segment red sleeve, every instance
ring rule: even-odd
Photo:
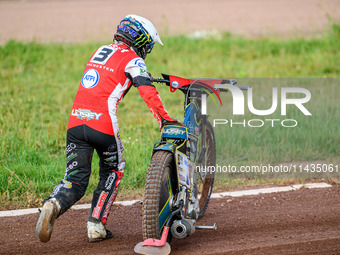
[[[161,127],[162,125],[162,121],[165,120],[174,121],[174,119],[170,118],[167,112],[164,108],[163,104],[160,97],[159,96],[158,92],[154,86],[151,86],[146,85],[142,86],[137,87],[139,91],[140,95],[146,103],[152,113],[157,120]]]

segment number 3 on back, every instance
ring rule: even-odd
[[[116,50],[106,46],[103,46],[99,48],[93,56],[90,62],[99,64],[104,65],[105,65],[108,60],[113,54]]]

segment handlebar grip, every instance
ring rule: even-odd
[[[242,90],[248,90],[249,87],[250,89],[250,86],[245,86],[237,85],[236,87],[240,88]]]
[[[165,79],[157,78],[151,78],[151,80],[150,78],[151,82],[164,83],[169,83],[170,81]]]
[[[242,90],[246,90],[247,91],[249,87],[250,86],[246,86],[234,85],[236,87],[240,88]],[[230,90],[223,88],[219,88],[220,92],[227,92]]]
[[[228,92],[229,90],[228,89],[220,88],[219,87],[220,92]]]

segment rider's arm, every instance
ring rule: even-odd
[[[174,119],[170,118],[167,112],[164,108],[163,104],[159,96],[158,92],[153,85],[136,85],[137,89],[138,89],[141,96],[146,103],[156,119],[157,119],[158,123],[162,126],[162,123],[167,120],[170,121],[175,121]]]
[[[160,125],[161,126],[166,121],[175,121],[174,119],[170,118],[167,112],[164,107],[161,99],[157,90],[151,83],[150,77],[148,73],[143,59],[137,58],[130,62],[127,66],[125,70],[126,75],[131,79],[133,84],[138,89],[141,96]]]

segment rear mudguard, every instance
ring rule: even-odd
[[[189,189],[191,189],[192,183],[191,178],[189,174],[191,171],[196,160],[196,156],[197,146],[198,137],[188,132],[188,128],[180,125],[166,125],[162,130],[161,141],[154,146],[153,153],[160,150],[169,152],[173,155],[174,161],[176,165],[177,185],[176,189],[180,189],[180,185],[185,185]],[[186,120],[193,132],[198,131],[198,126],[196,120]]]
[[[162,128],[161,141],[154,146],[153,153],[156,151],[161,150],[168,151],[172,153],[175,153],[177,147],[180,147],[188,138],[188,130],[187,128],[180,125],[168,125]]]
[[[173,143],[160,143],[156,144],[153,150],[153,154],[157,151],[161,150],[166,151],[170,151],[168,152],[174,153],[175,151],[175,147],[177,146]]]
[[[161,141],[155,145],[153,151],[153,155],[157,151],[166,151],[170,152],[173,156],[174,161],[176,165],[176,169],[178,170],[178,163],[175,157],[177,149],[180,151],[185,150],[188,137],[188,132],[187,128],[180,125],[166,125],[162,130]],[[170,202],[170,197],[168,201],[164,206],[159,214],[159,229],[160,233],[166,224],[171,213]],[[178,183],[171,183],[171,193],[173,194],[175,190],[179,191],[179,176],[177,170],[176,170],[176,177],[177,175],[176,182]]]

